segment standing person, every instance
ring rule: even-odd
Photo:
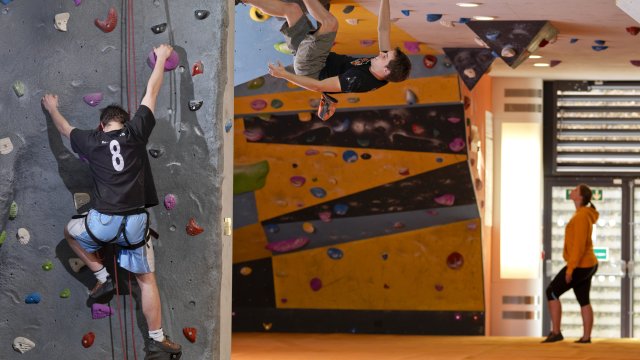
[[[576,211],[566,227],[563,256],[567,264],[556,276],[546,289],[547,300],[552,322],[552,330],[543,342],[547,343],[560,341],[564,339],[560,329],[562,309],[559,297],[568,290],[572,288],[581,307],[581,313],[583,324],[583,336],[575,343],[590,343],[593,323],[593,310],[590,304],[589,294],[591,286],[591,280],[597,269],[598,263],[593,250],[592,235],[593,226],[598,219],[599,214],[592,202],[592,191],[586,184],[580,184],[570,192],[570,199],[575,203]]]
[[[331,52],[338,28],[338,20],[317,0],[302,0],[309,14],[321,25],[315,30],[298,3],[279,0],[236,0],[236,5],[242,2],[256,7],[264,13],[286,19],[280,31],[285,37],[288,46],[294,53],[294,72],[289,72],[281,63],[269,64],[269,74],[275,77],[284,79],[310,91],[329,93],[369,92],[385,85],[389,82],[402,82],[409,76],[411,65],[410,59],[397,47],[391,50],[390,37],[390,15],[389,0],[381,0],[378,23],[378,31],[379,55],[371,58],[356,58]]]
[[[181,357],[181,346],[170,341],[161,328],[161,302],[154,272],[154,254],[152,245],[149,241],[148,214],[145,209],[159,204],[146,149],[146,145],[155,125],[154,108],[163,80],[164,65],[173,50],[170,45],[162,45],[154,49],[157,60],[147,85],[146,92],[134,117],[129,121],[129,115],[121,106],[111,105],[101,110],[99,128],[95,130],[81,130],[71,126],[59,111],[57,95],[47,94],[42,99],[43,106],[49,113],[59,133],[70,139],[73,151],[87,157],[94,184],[94,206],[85,217],[72,219],[65,228],[65,237],[73,250],[95,274],[97,283],[90,293],[91,299],[97,299],[114,292],[114,285],[110,275],[95,252],[111,242],[120,245],[118,257],[119,266],[135,274],[141,293],[142,310],[146,320],[149,332],[147,355],[169,354],[174,358]]]

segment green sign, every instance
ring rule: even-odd
[[[603,200],[603,193],[602,189],[592,189],[592,193],[593,201],[599,201]],[[574,189],[566,189],[566,195],[565,193],[566,200],[570,200],[570,192]]]
[[[609,255],[609,248],[603,247],[594,247],[594,253],[597,259],[603,261],[608,261]]]

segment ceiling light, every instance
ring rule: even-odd
[[[534,63],[533,66],[538,67],[548,67],[551,66],[547,63]]]
[[[490,21],[495,19],[495,17],[491,16],[473,16],[473,19],[481,21]]]
[[[473,7],[477,7],[481,5],[480,3],[462,2],[458,3],[456,3],[457,6],[462,7],[469,7],[469,8]]]
[[[540,55],[531,55],[530,54],[529,59],[539,59],[543,57]]]

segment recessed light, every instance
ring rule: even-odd
[[[530,54],[529,59],[539,59],[543,57],[540,55],[531,55]]]
[[[491,16],[473,16],[473,19],[481,21],[490,21],[495,19],[495,17]]]
[[[462,7],[469,7],[467,8],[477,7],[481,5],[480,3],[464,2],[459,2],[461,3],[456,3],[457,6]]]
[[[551,66],[547,63],[534,63],[533,66],[538,67],[548,67]]]

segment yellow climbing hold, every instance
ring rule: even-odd
[[[310,234],[315,232],[315,228],[312,223],[308,222],[304,222],[302,226],[303,227],[303,231]]]
[[[274,49],[281,53],[288,55],[293,55],[293,51],[289,48],[285,42],[280,42],[275,44],[274,45]]]
[[[259,9],[255,7],[251,7],[249,14],[251,19],[257,22],[263,22],[269,19],[271,17],[270,16],[264,13]]]
[[[14,201],[13,201],[10,206],[9,215],[9,220],[14,220],[17,216],[18,210],[18,206],[16,202]]]

